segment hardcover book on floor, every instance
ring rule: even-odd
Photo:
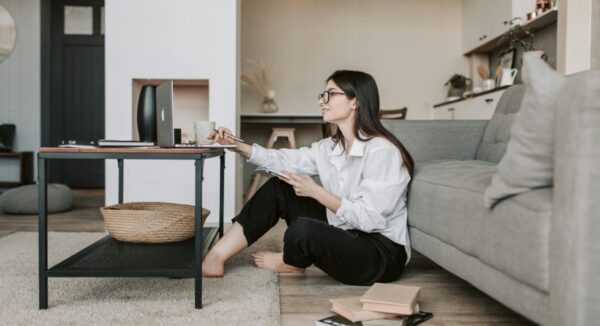
[[[366,310],[362,309],[362,304],[360,300],[361,297],[350,297],[346,298],[332,299],[329,300],[332,305],[331,310],[336,313],[343,316],[353,322],[364,321],[369,320],[391,318],[398,316],[398,314],[385,313],[381,312]]]
[[[418,302],[420,291],[420,287],[409,286],[397,284],[392,284],[374,283],[360,299],[363,310],[368,310],[380,312],[404,315],[411,315],[419,311]]]

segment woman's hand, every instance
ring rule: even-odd
[[[293,186],[296,195],[304,197],[309,197],[316,198],[316,196],[320,191],[323,188],[315,182],[310,176],[306,175],[297,175],[290,172],[284,171],[283,173],[291,179],[287,179],[282,177],[277,177],[281,180]]]
[[[211,132],[207,138],[208,139],[212,139],[214,144],[215,143],[216,143],[224,145],[238,145],[238,142],[233,139],[232,138],[227,136],[226,134],[232,134],[232,132],[228,129],[224,127],[218,127],[216,131]]]
[[[232,145],[236,145],[236,148],[226,148],[229,150],[237,153],[243,156],[247,159],[251,157],[252,153],[252,146],[241,142],[238,142],[232,138],[226,135],[225,133],[232,134],[230,130],[224,127],[218,127],[216,132],[214,131],[210,133],[207,139],[212,139],[213,144]]]

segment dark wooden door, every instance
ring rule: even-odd
[[[104,138],[104,82],[105,78],[104,59],[104,35],[103,30],[104,0],[51,0],[51,40],[50,97],[49,128],[50,146],[56,146],[63,140],[74,140],[93,141]],[[69,160],[67,161],[53,161],[50,165],[50,181],[63,183],[75,188],[104,188],[104,161]]]

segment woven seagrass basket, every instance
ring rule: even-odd
[[[167,243],[181,241],[185,240],[194,236],[195,228],[195,206],[190,205],[156,202],[131,202],[99,208],[104,219],[106,228],[112,237],[120,241],[138,243]],[[202,225],[210,213],[208,209],[202,208]]]

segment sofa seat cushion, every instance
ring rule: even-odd
[[[496,165],[490,162],[477,160],[465,161],[448,160],[429,162],[417,165],[408,197],[408,213],[409,225],[442,241],[525,283],[542,291],[548,291],[548,269],[549,235],[552,188],[543,188],[534,190],[506,199],[491,210],[484,207],[482,199],[485,188],[489,185],[492,177],[496,172]]]

